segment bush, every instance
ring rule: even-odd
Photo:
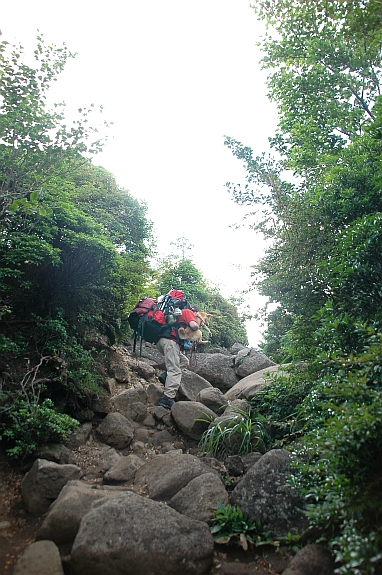
[[[303,413],[300,412],[298,408],[314,385],[314,375],[310,372],[308,368],[301,368],[292,365],[284,370],[289,371],[288,375],[272,374],[270,383],[265,386],[261,391],[257,392],[250,402],[252,412],[259,413],[266,420],[266,427],[268,434],[268,440],[272,446],[278,445],[279,446],[286,445],[297,438],[302,432],[306,424],[306,419]]]
[[[200,444],[202,451],[210,453],[213,457],[222,457],[227,454],[230,455],[235,454],[240,455],[249,453],[255,450],[264,448],[264,443],[265,433],[261,416],[253,417],[250,412],[235,408],[233,413],[212,422],[209,427],[203,434]]]
[[[333,358],[322,372],[321,378],[298,408],[299,415],[305,419],[306,434],[293,449],[297,462],[297,467],[293,480],[300,488],[308,503],[309,522],[321,532],[321,540],[326,540],[332,549],[339,566],[336,572],[343,575],[375,574],[377,564],[381,570],[382,528],[382,505],[380,495],[382,488],[382,408],[380,359],[382,350],[382,335],[370,332],[369,344],[365,345],[363,354]]]
[[[216,542],[220,544],[237,543],[242,546],[245,551],[248,547],[248,542],[255,545],[265,545],[272,542],[269,539],[269,532],[263,532],[261,525],[260,520],[254,520],[246,514],[242,512],[240,508],[230,505],[224,506],[219,501],[210,530],[213,535]]]
[[[29,403],[29,401],[19,399],[15,403],[8,411],[6,415],[6,420],[0,423],[0,440],[6,440],[11,446],[5,451],[10,458],[19,459],[31,454],[40,446],[49,443],[58,442],[64,439],[79,426],[79,422],[65,414],[58,413],[54,410],[54,406],[52,400],[46,398],[41,404],[33,403]]]

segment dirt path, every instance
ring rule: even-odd
[[[21,495],[21,481],[24,474],[17,465],[11,465],[5,454],[3,446],[0,443],[0,573],[3,575],[11,575],[13,571],[13,565],[24,549],[34,539],[37,529],[41,522],[40,518],[35,518],[26,513],[23,506]]]

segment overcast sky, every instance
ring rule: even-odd
[[[224,135],[228,135],[251,147],[256,155],[268,149],[268,137],[274,134],[277,121],[275,107],[266,99],[265,72],[259,71],[261,54],[256,44],[264,30],[246,0],[128,0],[97,3],[84,0],[57,2],[50,0],[20,0],[3,4],[0,17],[2,40],[21,42],[27,51],[33,49],[38,28],[49,43],[66,43],[70,50],[79,54],[67,66],[52,90],[54,101],[65,101],[69,111],[92,103],[105,106],[104,117],[115,123],[109,131],[109,142],[104,152],[94,160],[114,174],[119,185],[129,190],[133,196],[148,202],[148,218],[153,220],[160,250],[163,255],[173,250],[169,243],[184,235],[193,246],[188,254],[206,279],[219,286],[223,296],[228,298],[247,286],[250,279],[250,268],[262,254],[262,239],[247,229],[233,230],[228,226],[243,221],[244,211],[231,200],[225,186],[226,181],[243,182],[246,175],[240,161],[236,160],[224,145]],[[247,328],[250,344],[256,346],[259,339],[259,326],[253,321]],[[253,311],[264,302],[255,292],[249,297]]]

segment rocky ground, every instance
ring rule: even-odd
[[[21,495],[21,482],[28,468],[13,463],[7,459],[4,448],[0,442],[0,574],[7,575],[13,575],[15,563],[28,545],[34,541],[37,532],[44,517],[34,517],[25,511]],[[229,546],[216,544],[211,575],[275,575],[283,572],[293,554],[292,550],[260,547],[245,551],[236,545]],[[101,455],[105,445],[93,440],[75,449],[71,449],[76,465],[82,469],[83,478],[86,482],[102,484],[102,480],[105,470],[100,467]],[[181,449],[185,453],[192,453],[196,454],[198,442],[192,441],[172,429],[173,435],[171,449]],[[142,365],[136,366],[127,361],[123,368],[128,374],[129,386],[141,385],[144,381],[140,372]],[[116,396],[126,390],[126,384],[119,384],[114,380],[111,396]],[[152,447],[150,453],[142,453],[142,457],[151,457],[160,452],[161,445],[157,448]],[[121,371],[121,356],[118,354],[118,367]],[[108,376],[106,366],[103,371]],[[64,569],[68,568],[63,560]],[[169,429],[164,425],[164,429]]]
[[[43,519],[34,517],[25,512],[21,496],[20,484],[25,472],[19,465],[11,463],[6,457],[4,449],[0,443],[0,574],[5,575],[12,575],[15,563],[26,547],[32,542],[38,529]],[[216,545],[213,569],[210,575],[275,575],[282,572],[285,568],[290,554],[283,550],[265,549],[260,552],[256,549],[245,551],[236,546]],[[95,445],[78,451],[76,455],[76,462],[84,470],[91,470],[92,462],[97,456],[98,447]]]

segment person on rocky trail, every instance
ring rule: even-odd
[[[166,371],[161,374],[158,379],[165,386],[164,393],[158,404],[166,409],[170,409],[175,402],[175,397],[180,385],[182,376],[182,370],[186,369],[189,364],[189,360],[183,352],[184,346],[184,340],[179,339],[177,331],[180,326],[188,326],[195,332],[199,327],[194,312],[190,309],[183,309],[177,319],[177,321],[173,326],[170,333],[160,338],[156,345],[158,349],[165,359]]]

